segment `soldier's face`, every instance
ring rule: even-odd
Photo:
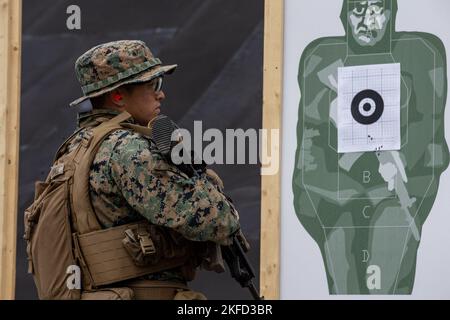
[[[391,16],[391,11],[384,8],[384,1],[376,0],[368,1],[350,1],[348,17],[354,39],[362,46],[372,46],[379,42],[383,38],[387,28],[386,27]]]
[[[165,97],[163,90],[155,91],[155,85],[153,81],[134,86],[133,90],[124,92],[123,97],[124,106],[126,111],[131,114],[134,120],[139,124],[145,126],[160,113],[161,102]]]

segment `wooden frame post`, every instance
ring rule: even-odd
[[[0,0],[0,299],[15,299],[15,287],[17,215],[18,183],[19,122],[20,101],[21,27],[21,0]]]
[[[263,129],[281,129],[282,109],[282,94],[283,58],[284,36],[284,0],[265,0],[265,9],[264,47],[263,98]],[[262,175],[261,190],[261,249],[260,280],[261,294],[267,299],[280,299],[280,224],[281,174],[280,167],[276,175]],[[281,130],[280,131],[280,141],[270,141],[278,144],[277,151],[281,160]]]

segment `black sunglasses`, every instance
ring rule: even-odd
[[[155,93],[157,93],[161,91],[162,90],[163,82],[163,78],[164,77],[160,76],[154,79],[150,82]]]

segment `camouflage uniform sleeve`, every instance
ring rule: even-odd
[[[209,176],[203,174],[199,177],[189,177],[174,166],[167,163],[160,154],[151,149],[152,145],[150,141],[135,133],[125,132],[113,150],[109,163],[112,177],[130,206],[153,224],[172,228],[190,240],[199,241],[211,241],[225,245],[231,244],[231,235],[240,229],[238,214],[233,205],[215,184]]]

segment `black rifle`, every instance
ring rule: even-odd
[[[229,268],[231,275],[243,288],[247,287],[255,300],[263,300],[252,281],[255,277],[254,271],[250,263],[247,258],[246,253],[249,249],[249,245],[240,231],[233,237],[233,243],[229,246],[221,246],[221,252],[223,257]],[[173,145],[180,142],[172,141],[172,133],[179,128],[171,119],[164,115],[159,115],[152,123],[152,138],[156,144],[158,149],[165,158],[170,162],[172,162],[170,155]],[[199,172],[206,170],[206,164],[195,165],[193,163],[177,165],[179,168],[190,176],[199,176]],[[183,152],[191,153],[191,159],[195,158],[194,152],[183,150]]]
[[[264,298],[260,296],[257,290],[252,281],[255,276],[254,271],[250,263],[247,258],[246,253],[249,248],[245,239],[240,234],[236,234],[233,239],[233,243],[229,246],[222,246],[222,255],[229,268],[231,276],[243,287],[247,287],[255,300],[263,300]]]

